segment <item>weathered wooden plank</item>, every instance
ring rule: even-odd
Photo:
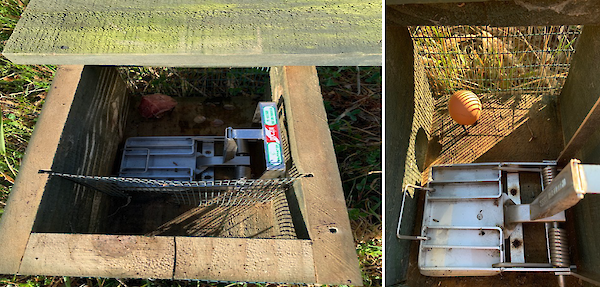
[[[23,162],[0,223],[0,253],[3,257],[0,261],[0,273],[7,274],[13,274],[18,271],[39,206],[47,179],[47,175],[39,174],[37,170],[51,167],[60,138],[63,125],[66,121],[83,68],[83,66],[63,66],[58,69],[37,124],[27,149]]]
[[[386,23],[404,26],[429,25],[481,25],[504,26],[533,26],[556,25],[600,25],[600,3],[592,0],[582,1],[549,0],[543,1],[533,0],[487,1],[474,2],[468,1],[452,1],[458,3],[424,3],[428,2],[451,2],[449,1],[398,1],[386,2]]]
[[[175,279],[201,278],[205,280],[261,282],[315,282],[315,276],[313,264],[313,253],[310,240],[261,239],[193,237],[176,237],[176,267],[174,275]]]
[[[34,275],[53,275],[91,277],[96,276],[118,278],[160,278],[169,279],[173,277],[175,251],[174,246],[175,242],[173,237],[157,237],[110,235],[66,234],[32,233],[25,252],[19,273]]]
[[[570,159],[575,158],[580,149],[589,144],[588,141],[591,140],[594,135],[598,133],[600,124],[600,99],[599,97],[594,105],[589,111],[579,127],[574,134],[570,139],[563,150],[559,156],[558,162],[561,165],[567,164]],[[571,119],[568,118],[564,121],[568,121]]]
[[[86,66],[82,72],[75,96],[72,102],[67,121],[61,129],[61,138],[56,153],[55,160],[52,164],[41,168],[69,173],[91,175],[110,175],[118,152],[118,146],[123,136],[128,103],[128,98],[125,85],[116,69],[112,67]],[[32,232],[90,233],[104,232],[106,221],[99,219],[113,212],[120,206],[125,204],[125,199],[121,202],[101,204],[109,199],[107,195],[60,178],[49,178]]]
[[[559,98],[559,103],[563,132],[566,146],[559,158],[559,162],[564,162],[573,157],[580,159],[583,163],[600,163],[600,146],[599,117],[600,87],[597,82],[600,75],[600,26],[585,26],[577,42],[576,52],[573,57],[569,74]],[[576,235],[576,242],[570,244],[577,247],[577,270],[588,277],[600,281],[600,247],[597,243],[600,233],[600,215],[597,211],[600,207],[600,196],[587,196],[572,208]]]
[[[295,2],[275,1],[271,0],[236,2],[221,0],[184,0],[161,2],[150,0],[120,1],[105,0],[85,1],[57,0],[33,0],[28,6],[3,52],[6,57],[17,63],[116,65],[227,67],[292,65],[381,65],[381,15],[382,7],[379,1],[343,0],[328,1],[310,0]]]
[[[565,143],[565,147],[559,157],[559,163],[564,164],[577,155],[583,147],[594,143],[594,138],[598,138],[598,127],[600,123],[600,87],[597,83],[597,78],[600,74],[600,56],[597,52],[600,48],[600,26],[585,26],[577,41],[576,52],[573,57],[569,74],[559,97],[559,104]]]
[[[420,192],[409,190],[415,197],[407,196],[404,203],[402,191],[404,187],[409,184],[423,185],[421,173],[426,168],[425,159],[433,115],[434,102],[431,94],[423,65],[416,59],[412,41],[407,27],[386,26],[386,88],[385,101],[386,105],[385,156],[386,160],[385,165],[385,248],[386,259],[385,270],[385,286],[401,284],[406,280],[410,258],[411,241],[397,239],[396,234],[401,206],[404,204],[404,208],[400,233],[404,235],[416,234],[414,228],[416,222],[420,222],[417,218],[417,205]]]
[[[362,285],[362,281],[345,203],[343,190],[328,125],[315,67],[288,67],[272,68],[271,72],[272,78],[271,83],[274,99],[282,95],[285,104],[291,153],[299,173],[312,173],[314,177],[301,179],[293,187],[312,242],[316,280],[317,284],[331,284]]]

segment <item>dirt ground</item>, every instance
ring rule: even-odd
[[[483,97],[484,110],[478,123],[465,130],[453,123],[445,110],[439,108],[434,119],[432,138],[429,144],[427,159],[428,164],[480,162],[510,162],[539,161],[557,158],[563,147],[563,138],[555,100],[545,97],[522,97],[526,101],[516,102],[511,98],[503,102],[487,100]],[[484,286],[488,287],[505,286],[558,286],[557,277],[552,273],[541,273],[505,272],[495,276],[485,277],[428,277],[420,274],[417,263],[418,249],[418,242],[413,242],[411,248],[410,261],[406,286]],[[545,237],[543,224],[524,225],[525,235],[524,243],[527,262],[545,262]],[[419,207],[414,235],[420,233],[424,196],[422,192]],[[580,281],[571,276],[566,276],[566,286],[583,286]],[[569,225],[565,225],[570,236],[574,233]],[[538,186],[529,188],[538,192],[542,189]],[[571,262],[575,264],[572,251]],[[527,200],[523,194],[523,202]],[[428,177],[425,171],[423,177]],[[531,194],[529,200],[534,198]],[[571,239],[571,249],[573,244]]]

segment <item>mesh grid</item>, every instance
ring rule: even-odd
[[[439,156],[430,164],[465,163],[474,161],[522,125],[527,125],[530,113],[538,111],[556,99],[561,90],[569,71],[571,57],[575,50],[575,43],[581,31],[581,26],[511,27],[467,26],[419,26],[410,28],[416,52],[426,71],[428,80],[435,102],[435,110],[431,132],[432,139],[440,146]],[[472,91],[479,96],[483,106],[481,117],[475,125],[468,127],[462,127],[452,120],[448,113],[447,104],[450,97],[454,92],[464,89]]]
[[[272,179],[249,179],[202,181],[176,181],[135,178],[77,175],[48,171],[41,171],[54,176],[58,176],[88,187],[98,190],[113,196],[126,197],[136,193],[153,193],[170,195],[175,202],[183,204],[206,206],[210,205],[227,206],[243,206],[263,203],[271,201],[280,193],[285,192],[295,180],[304,176]]]
[[[561,89],[568,72],[571,55],[575,51],[574,44],[581,31],[580,26],[516,27],[461,26],[420,26],[411,28],[415,45],[427,71],[433,93],[438,96],[450,94],[459,89],[467,89],[479,94],[509,94],[517,92],[552,95]]]

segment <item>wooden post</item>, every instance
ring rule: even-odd
[[[317,283],[322,284],[362,285],[362,280],[358,266],[358,261],[345,203],[345,199],[326,116],[315,67],[303,66],[301,67],[283,67],[273,68],[271,84],[274,98],[283,97],[286,110],[291,151],[299,172],[313,174],[315,177],[305,178],[295,184],[294,189],[311,239]]]
[[[576,52],[573,57],[568,77],[559,97],[559,103],[564,137],[566,145],[559,158],[559,164],[567,162],[572,158],[580,159],[584,163],[600,163],[600,134],[598,127],[600,120],[600,86],[598,80],[600,73],[600,26],[585,26],[577,42]],[[600,235],[600,215],[597,211],[600,207],[600,197],[592,195],[587,195],[573,208],[575,224],[579,262],[577,271],[598,282],[600,278],[600,272],[597,268],[600,264],[600,247],[597,243],[597,239]]]

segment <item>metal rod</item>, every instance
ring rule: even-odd
[[[402,219],[403,215],[405,202],[406,198],[406,194],[408,193],[408,188],[411,187],[415,189],[420,189],[430,191],[434,191],[434,189],[411,184],[407,184],[402,191],[403,195],[402,199],[402,203],[397,226],[396,236],[398,239],[405,240],[427,240],[431,239],[429,237],[421,236],[404,235],[400,234],[401,224]]]

